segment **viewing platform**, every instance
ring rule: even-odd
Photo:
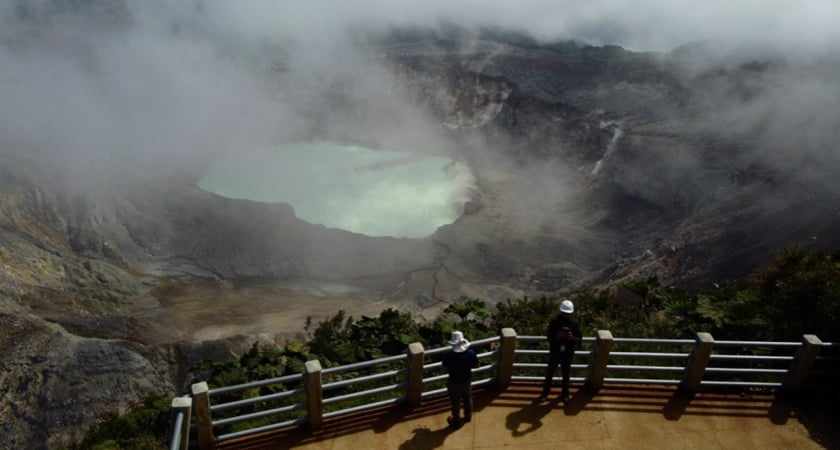
[[[325,421],[323,428],[315,433],[296,428],[230,441],[216,448],[235,450],[270,449],[333,450],[343,449],[366,450],[491,449],[518,450],[585,449],[807,449],[840,448],[840,434],[836,430],[837,417],[801,415],[788,403],[769,393],[741,394],[699,393],[692,398],[679,394],[675,388],[662,386],[608,386],[595,393],[580,386],[572,386],[573,399],[565,407],[555,394],[547,405],[534,403],[540,392],[540,386],[515,384],[500,392],[489,389],[475,390],[475,413],[471,422],[456,430],[448,427],[449,404],[445,395],[414,410],[404,407],[382,408]]]
[[[205,382],[193,383],[190,394],[173,398],[169,450],[206,449],[450,449],[667,448],[740,448],[787,449],[840,448],[835,404],[840,376],[840,345],[805,334],[800,341],[783,342],[715,340],[709,333],[697,332],[695,339],[614,338],[609,330],[599,330],[594,338],[585,336],[572,364],[572,397],[568,405],[559,400],[559,387],[547,404],[536,403],[545,373],[548,352],[543,336],[518,336],[514,330],[506,327],[498,336],[472,341],[480,366],[472,370],[475,413],[471,422],[456,430],[448,427],[449,404],[445,384],[447,377],[440,360],[450,347],[426,350],[421,343],[411,343],[404,354],[324,368],[318,360],[308,360],[302,372],[230,386],[210,386]]]

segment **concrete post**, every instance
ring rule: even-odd
[[[786,391],[793,391],[801,388],[804,383],[814,364],[823,342],[816,336],[811,334],[807,334],[802,337],[802,345],[796,352],[782,384],[782,389]]]
[[[587,384],[594,389],[599,389],[603,387],[611,346],[613,342],[613,336],[609,330],[598,330],[596,344],[593,350],[593,358],[590,375]]]
[[[407,364],[408,362],[408,371],[407,390],[406,395],[409,403],[412,408],[419,407],[422,399],[424,354],[425,350],[421,343],[410,343],[408,347]]]
[[[200,450],[211,450],[215,448],[215,440],[213,432],[209,396],[209,389],[206,382],[201,382],[191,385],[192,397],[192,406],[195,413],[197,427],[198,445]]]
[[[709,360],[714,343],[714,339],[710,333],[702,332],[696,333],[696,340],[695,347],[690,356],[686,369],[684,378],[681,385],[682,388],[690,392],[696,392],[699,388]]]
[[[507,388],[511,382],[513,371],[513,365],[515,357],[515,353],[517,342],[517,334],[513,328],[502,328],[500,336],[500,345],[497,364],[498,364],[497,375],[495,382],[497,387],[503,390]]]
[[[171,403],[171,415],[170,422],[172,425],[169,436],[168,441],[171,447],[173,440],[177,439],[177,448],[181,450],[187,450],[189,447],[189,434],[191,415],[192,398],[186,397],[174,397]],[[180,423],[175,419],[180,415]]]
[[[310,360],[305,363],[305,369],[304,378],[307,394],[307,403],[308,421],[310,429],[314,431],[321,428],[323,421],[323,403],[322,380],[322,369],[319,360]]]

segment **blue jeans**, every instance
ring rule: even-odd
[[[447,383],[447,391],[450,399],[451,407],[451,415],[456,422],[460,423],[461,417],[466,418],[471,418],[473,411],[473,403],[471,393],[471,385],[470,381],[465,383]],[[463,406],[464,415],[460,416],[461,403]]]

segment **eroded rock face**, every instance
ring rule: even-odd
[[[0,344],[4,350],[2,377],[3,401],[0,412],[4,419],[2,423],[3,445],[12,448],[53,447],[92,422],[103,412],[117,410],[149,394],[173,391],[175,378],[171,372],[178,364],[173,356],[127,341],[78,337],[40,319],[24,315],[0,313]]]
[[[686,73],[683,55],[636,54],[619,48],[571,47],[522,48],[502,41],[422,41],[378,48],[379,61],[445,135],[451,156],[470,165],[478,184],[461,218],[426,239],[375,238],[305,223],[289,206],[222,198],[194,187],[202,162],[193,171],[140,181],[127,179],[98,190],[75,189],[63,184],[60,167],[50,166],[16,148],[0,148],[0,343],[6,352],[2,361],[0,447],[51,446],[65,441],[103,412],[122,408],[148,394],[182,392],[190,365],[202,357],[229,356],[255,339],[253,335],[230,341],[196,343],[164,305],[184,285],[201,282],[204,295],[217,284],[232,299],[240,292],[231,287],[244,280],[270,286],[256,311],[268,304],[278,316],[286,313],[280,297],[296,295],[305,302],[356,297],[370,306],[402,308],[428,319],[451,302],[478,297],[488,301],[569,290],[581,285],[606,286],[628,278],[657,274],[663,283],[697,284],[746,273],[787,244],[830,250],[840,244],[833,232],[840,225],[839,192],[821,177],[807,178],[803,160],[789,170],[761,154],[776,149],[758,125],[773,123],[773,115],[731,125],[733,99],[747,103],[772,90],[785,68],[742,69],[736,62]],[[327,111],[313,111],[308,137],[326,136],[386,146],[400,141],[400,133],[378,134],[364,128],[359,116],[388,117],[387,92],[362,99],[337,86]],[[345,119],[341,127],[328,127],[329,117]],[[803,128],[800,135],[826,130]]]
[[[258,338],[239,337],[211,342],[172,342],[168,344],[147,345],[120,339],[85,338],[67,332],[65,328],[21,311],[0,312],[0,346],[4,352],[0,365],[0,390],[4,394],[0,406],[0,443],[5,448],[56,448],[74,437],[80,437],[86,428],[107,413],[122,412],[150,395],[167,395],[184,392],[190,380],[189,367],[204,359],[226,359],[246,351]]]

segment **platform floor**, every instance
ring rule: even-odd
[[[429,400],[416,410],[403,407],[381,409],[326,421],[322,429],[314,433],[301,429],[293,429],[227,443],[219,448],[226,449],[387,450],[464,449],[545,450],[552,449],[804,449],[840,448],[839,419],[793,406],[788,402],[766,393],[701,393],[688,397],[669,386],[608,386],[596,392],[579,387],[572,388],[573,399],[564,407],[556,389],[550,402],[542,405],[535,404],[540,388],[534,385],[515,385],[502,392],[487,390],[475,390],[475,412],[473,421],[454,431],[447,426],[448,401],[445,397]]]

